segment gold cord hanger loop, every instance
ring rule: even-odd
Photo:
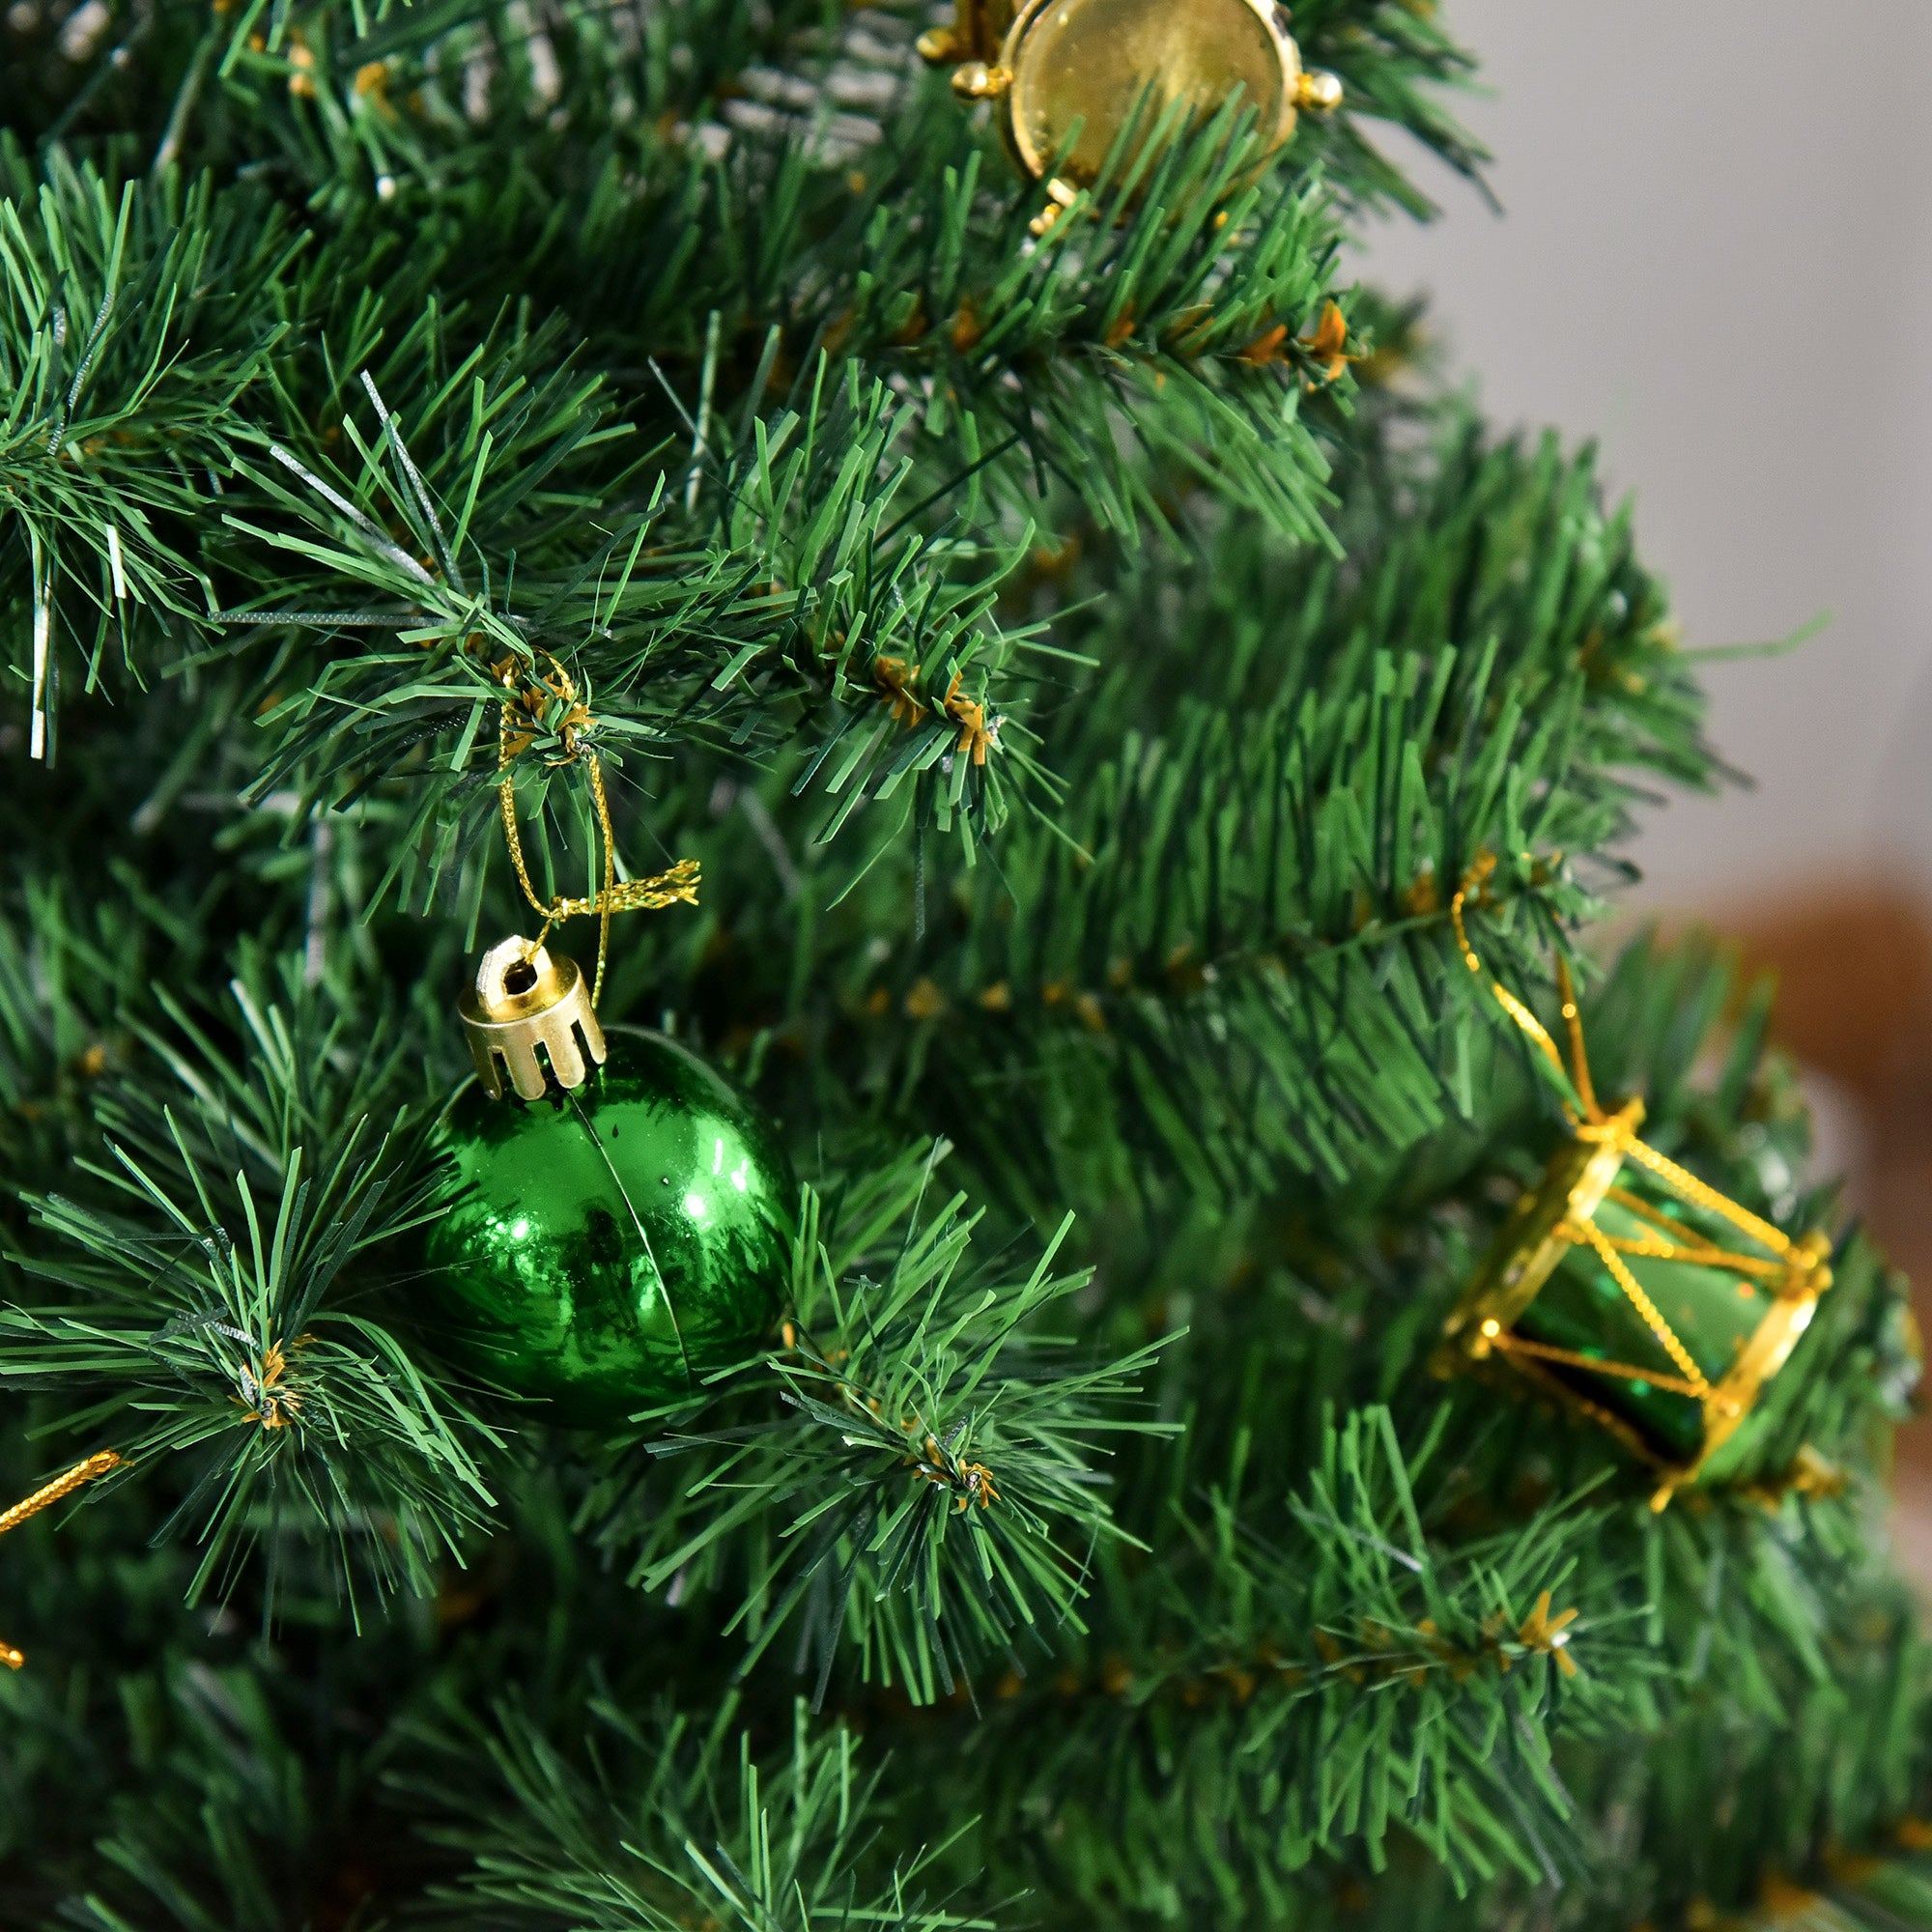
[[[679,901],[696,906],[701,871],[696,860],[681,860],[664,873],[621,882],[616,876],[614,837],[601,761],[586,738],[596,722],[567,671],[550,652],[539,652],[551,673],[533,668],[527,675],[514,655],[497,668],[504,692],[499,725],[499,810],[512,866],[526,899],[545,923],[529,952],[543,947],[554,927],[570,917],[595,912],[599,918],[599,939],[591,1006],[599,1002],[606,969],[611,917],[613,912],[662,909]],[[604,880],[594,895],[576,897],[560,895],[546,902],[535,892],[526,860],[516,810],[512,770],[516,757],[541,735],[554,735],[563,751],[545,759],[552,765],[585,764],[601,839]]]
[[[0,1513],[0,1536],[60,1501],[89,1482],[125,1464],[126,1459],[110,1448],[94,1454],[48,1482],[26,1498]],[[0,1640],[0,1665],[18,1671],[25,1662],[24,1652]]]
[[[1587,1065],[1582,1057],[1581,1036],[1566,970],[1559,962],[1564,997],[1564,1014],[1570,1023],[1573,1051],[1581,1069],[1580,1079],[1573,1076],[1548,1031],[1525,1004],[1492,976],[1490,981],[1492,993],[1508,1015],[1544,1054],[1559,1074],[1571,1079],[1585,1106],[1585,1117],[1595,1122],[1604,1119],[1591,1094]],[[1464,911],[1472,894],[1481,892],[1496,868],[1496,855],[1486,850],[1479,854],[1463,876],[1452,899],[1450,911],[1458,947],[1470,973],[1480,979],[1486,972],[1467,936]]]

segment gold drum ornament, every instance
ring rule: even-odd
[[[1439,1369],[1493,1360],[1540,1384],[1606,1428],[1661,1475],[1652,1506],[1662,1509],[1677,1488],[1711,1472],[1713,1460],[1747,1421],[1765,1385],[1786,1362],[1832,1280],[1827,1238],[1815,1231],[1794,1240],[1639,1140],[1642,1105],[1634,1100],[1605,1119],[1579,1121],[1535,1188],[1525,1194],[1448,1322]]]
[[[1492,977],[1489,991],[1568,1087],[1570,1136],[1551,1158],[1539,1184],[1524,1194],[1449,1320],[1433,1366],[1445,1377],[1467,1365],[1499,1361],[1580,1409],[1660,1472],[1651,1507],[1661,1511],[1684,1484],[1722,1473],[1765,1385],[1783,1367],[1832,1283],[1829,1238],[1815,1229],[1795,1239],[1639,1139],[1644,1104],[1634,1097],[1610,1113],[1597,1099],[1569,967],[1558,957],[1557,980],[1570,1051],[1567,1068],[1550,1032],[1517,995]],[[1493,875],[1498,861],[1486,851],[1463,880],[1450,907],[1458,949],[1472,976],[1489,979],[1467,934],[1464,912]]]

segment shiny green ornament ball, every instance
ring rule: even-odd
[[[427,1238],[428,1276],[450,1317],[450,1345],[491,1382],[525,1395],[552,1398],[565,1422],[610,1421],[694,1388],[704,1374],[750,1351],[777,1317],[787,1282],[797,1192],[786,1156],[768,1122],[703,1062],[661,1035],[612,1030],[606,1063],[572,1093],[555,1089],[530,1103],[473,1085],[456,1102],[449,1128],[458,1184]]]

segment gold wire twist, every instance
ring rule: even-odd
[[[1504,1332],[1491,1339],[1492,1347],[1506,1353],[1519,1353],[1562,1365],[1582,1369],[1615,1378],[1635,1379],[1673,1393],[1698,1398],[1708,1391],[1708,1382],[1693,1383],[1688,1379],[1634,1365],[1589,1355]]]
[[[126,1459],[112,1449],[98,1452],[56,1477],[30,1495],[0,1514],[0,1535],[4,1535],[31,1518],[57,1503],[87,1483],[124,1464]],[[25,1663],[24,1652],[0,1640],[0,1664],[18,1671]]]
[[[1613,1246],[1592,1220],[1586,1218],[1579,1223],[1565,1221],[1562,1231],[1574,1240],[1579,1236],[1591,1247],[1687,1380],[1697,1384],[1692,1392],[1701,1398],[1709,1389],[1708,1379]]]
[[[527,902],[545,921],[531,951],[543,945],[554,927],[571,916],[599,914],[599,940],[590,1005],[598,1005],[606,969],[611,917],[613,912],[662,909],[679,901],[696,906],[701,876],[697,861],[683,859],[666,871],[640,879],[619,881],[616,876],[614,837],[600,758],[581,737],[596,721],[580,699],[573,680],[554,656],[544,651],[554,676],[534,679],[564,711],[556,731],[565,754],[548,761],[555,765],[585,762],[600,830],[603,855],[603,884],[594,895],[577,897],[559,895],[547,903],[534,891],[526,861],[516,811],[512,766],[517,755],[536,736],[538,697],[517,694],[518,661],[512,657],[497,671],[506,692],[499,725],[499,810],[513,868]]]
[[[1691,1203],[1731,1221],[1735,1226],[1780,1256],[1790,1257],[1798,1247],[1784,1233],[1725,1197],[1692,1174],[1640,1141],[1632,1142],[1630,1155]]]
[[[1616,1145],[1620,1152],[1650,1171],[1682,1199],[1731,1225],[1779,1258],[1773,1263],[1735,1253],[1702,1237],[1678,1240],[1679,1230],[1658,1210],[1621,1187],[1605,1191],[1660,1233],[1638,1241],[1610,1237],[1589,1218],[1560,1223],[1557,1233],[1566,1239],[1589,1245],[1682,1375],[1682,1379],[1499,1333],[1490,1336],[1491,1346],[1615,1377],[1629,1377],[1699,1399],[1710,1396],[1711,1383],[1622,1258],[1627,1254],[1713,1265],[1762,1278],[1781,1271],[1779,1264],[1814,1258],[1812,1251],[1639,1140],[1623,1120],[1607,1118],[1596,1094],[1590,1074],[1579,1009],[1567,962],[1558,957],[1558,994],[1571,1052],[1567,1068],[1551,1034],[1520,999],[1492,977],[1491,989],[1505,1012],[1570,1081],[1582,1109],[1581,1119],[1566,1104],[1565,1111],[1580,1139]],[[1485,969],[1468,937],[1464,912],[1472,894],[1481,892],[1496,869],[1495,854],[1484,850],[1471,864],[1452,899],[1450,913],[1458,947],[1470,973],[1482,978]]]
[[[1641,1242],[1622,1237],[1609,1237],[1618,1251],[1731,1267],[1770,1280],[1784,1272],[1783,1264],[1776,1260],[1740,1255],[1699,1236],[1688,1240],[1677,1238],[1684,1231],[1651,1204],[1629,1190],[1615,1185],[1606,1189],[1604,1198],[1617,1203],[1661,1232]]]

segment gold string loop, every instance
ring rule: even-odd
[[[526,668],[513,655],[496,668],[504,691],[499,726],[499,810],[511,862],[525,898],[545,923],[529,952],[544,945],[554,927],[571,917],[594,913],[599,917],[599,938],[591,1005],[598,1005],[606,969],[611,917],[615,912],[662,909],[680,902],[696,906],[701,876],[697,861],[682,859],[666,871],[639,879],[618,880],[613,831],[601,762],[588,738],[597,722],[563,666],[548,652],[538,653],[550,668]],[[603,883],[595,894],[585,896],[557,895],[546,902],[535,892],[526,861],[516,810],[512,768],[517,757],[542,739],[554,739],[558,749],[544,753],[544,763],[554,768],[581,762],[586,767],[603,850]]]
[[[50,1481],[27,1497],[0,1514],[0,1536],[60,1501],[89,1482],[125,1464],[126,1459],[112,1449],[95,1453]],[[0,1664],[16,1671],[25,1663],[24,1652],[0,1640]]]
[[[1583,1105],[1583,1119],[1600,1123],[1605,1118],[1592,1090],[1578,1014],[1566,964],[1559,959],[1558,968],[1563,1015],[1569,1030],[1573,1065],[1567,1069],[1554,1038],[1530,1009],[1496,979],[1491,978],[1491,992],[1508,1015],[1544,1054],[1555,1070],[1570,1080]],[[1472,894],[1481,894],[1497,867],[1496,854],[1486,849],[1479,853],[1464,874],[1451,902],[1451,919],[1459,950],[1471,975],[1483,978],[1485,970],[1468,938],[1463,913]],[[1574,1122],[1576,1114],[1565,1106]]]

